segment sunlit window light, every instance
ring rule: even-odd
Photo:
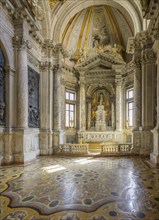
[[[43,169],[43,170],[48,172],[49,173],[50,173],[62,170],[67,169],[61,165],[57,164],[58,165],[54,165],[41,168]]]

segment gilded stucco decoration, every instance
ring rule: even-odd
[[[57,2],[59,2],[63,4],[63,3],[67,1],[68,0],[50,0],[50,7],[53,8]]]
[[[69,52],[70,56],[70,60],[75,63],[80,63],[91,57],[99,54],[104,53],[116,58],[118,60],[123,61],[123,54],[125,53],[126,43],[126,37],[133,35],[133,31],[129,25],[128,27],[128,22],[124,16],[116,9],[112,7],[106,5],[104,6],[92,6],[83,10],[73,17],[68,24],[63,33],[63,43],[66,48]],[[119,27],[122,21],[123,23],[122,28],[122,32]]]

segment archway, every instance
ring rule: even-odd
[[[4,55],[2,50],[0,47],[0,126],[5,126],[6,121],[5,118],[6,103],[5,98],[6,100],[5,93],[5,66],[6,64]]]

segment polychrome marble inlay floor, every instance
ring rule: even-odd
[[[0,219],[5,220],[41,220],[45,219],[56,220],[82,220],[86,219],[91,220],[109,220],[113,219],[124,220],[134,220],[138,219],[155,220],[159,220],[159,173],[157,169],[152,169],[146,165],[142,159],[125,157],[120,158],[94,157],[77,158],[67,157],[39,157],[35,163],[27,166],[7,166],[1,168],[0,204],[1,206]]]

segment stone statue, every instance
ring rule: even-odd
[[[102,105],[103,101],[103,95],[104,94],[100,93],[100,105]]]

